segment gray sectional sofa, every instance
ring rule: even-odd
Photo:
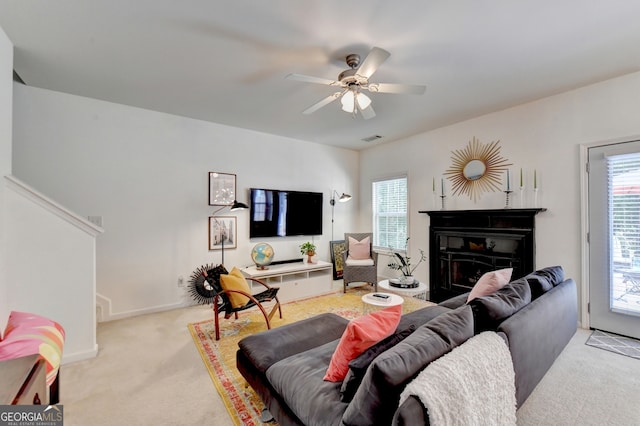
[[[324,314],[247,337],[240,341],[237,356],[237,367],[262,400],[275,419],[282,425],[390,425],[429,424],[427,410],[416,397],[410,397],[399,406],[400,393],[429,363],[446,354],[473,336],[487,330],[497,331],[507,342],[512,356],[515,373],[517,406],[524,402],[577,330],[577,300],[576,283],[571,279],[565,279],[563,268],[556,266],[543,269],[511,282],[494,294],[477,298],[466,304],[467,295],[461,295],[433,306],[403,315],[395,333],[369,349],[350,363],[350,370],[343,383],[326,382],[323,378],[333,353],[349,320],[330,313]]]

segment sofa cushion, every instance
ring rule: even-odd
[[[410,313],[402,315],[396,331],[397,332],[408,329],[412,326],[416,329],[430,321],[436,317],[446,312],[450,312],[452,309],[441,306],[430,306],[416,310]]]
[[[5,330],[4,339],[0,344],[0,360],[6,360],[24,356],[38,354],[45,360],[46,368],[46,382],[49,387],[54,381],[57,375],[61,361],[65,337],[65,332],[61,325],[50,319],[39,315],[23,312],[11,311]]]
[[[472,300],[469,303],[473,310],[475,329],[476,334],[488,330],[495,330],[501,321],[517,312],[531,302],[531,291],[528,283],[526,279],[522,278],[509,283],[491,295],[479,297]]]
[[[282,398],[288,407],[303,424],[319,424],[320,419],[325,425],[338,425],[348,404],[340,401],[340,382],[331,382],[322,380],[333,353],[339,341],[335,340],[317,347],[291,356],[276,363],[266,370],[267,378],[274,389]]]
[[[396,305],[357,318],[349,322],[332,357],[324,379],[329,381],[340,382],[344,379],[349,369],[348,365],[350,361],[362,353],[374,344],[385,338],[394,332],[400,320],[402,313],[402,309],[401,305]]]
[[[473,287],[468,296],[467,302],[468,302],[478,297],[484,296],[492,294],[499,289],[505,286],[510,281],[513,270],[513,268],[505,268],[498,270],[490,271],[483,274]]]
[[[534,300],[560,283],[564,280],[564,272],[562,266],[555,266],[551,267],[548,267],[534,272],[524,277],[529,284],[532,296],[532,300]]]
[[[343,423],[347,425],[390,425],[393,414],[399,403],[400,394],[406,384],[431,362],[458,346],[473,336],[473,314],[470,306],[465,305],[457,309],[443,313],[419,328],[405,339],[375,358],[366,372],[361,384],[344,414]]]
[[[349,370],[342,384],[340,391],[342,401],[347,402],[351,401],[365,374],[367,369],[373,360],[379,355],[403,340],[415,331],[415,326],[411,324],[409,328],[393,334],[372,346],[349,363]]]
[[[546,277],[549,282],[555,287],[561,283],[565,280],[565,276],[564,271],[562,266],[554,266],[550,267],[547,267],[539,270],[534,273],[537,275]]]
[[[274,329],[261,332],[248,336],[238,342],[239,348],[259,372],[263,373],[271,366],[277,362],[290,356],[329,342],[339,340],[349,321],[344,318],[332,313],[325,313],[290,324],[283,325]]]
[[[437,305],[451,309],[455,309],[467,303],[467,300],[470,293],[466,292],[467,293],[460,294],[456,296],[452,297],[441,302]]]
[[[554,287],[548,280],[546,276],[538,275],[535,273],[531,273],[523,278],[528,282],[531,292],[531,297],[533,301]]]

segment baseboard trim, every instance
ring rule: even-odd
[[[108,318],[103,318],[105,322],[110,321],[133,317],[146,314],[159,312],[176,309],[184,307],[191,306],[187,303],[182,302],[180,303],[176,303],[164,305],[150,307],[141,309],[128,311],[117,313],[109,313]]]
[[[61,365],[69,364],[89,359],[95,358],[98,353],[98,345],[96,344],[92,350],[77,352],[70,354],[64,353],[61,361]]]

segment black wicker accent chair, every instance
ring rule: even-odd
[[[277,311],[282,319],[282,312],[280,303],[277,296],[280,287],[272,287],[260,280],[252,278],[244,278],[250,281],[255,282],[265,287],[265,290],[256,294],[250,294],[243,291],[235,290],[224,290],[220,283],[220,273],[227,273],[223,266],[221,271],[219,267],[208,271],[204,271],[203,274],[206,280],[215,291],[215,295],[213,299],[213,305],[215,328],[215,336],[216,340],[220,340],[219,319],[220,313],[224,312],[224,318],[229,319],[232,315],[238,318],[238,312],[246,310],[254,307],[258,307],[263,315],[268,329],[271,329],[271,320]],[[248,302],[243,306],[234,308],[231,303],[228,296],[231,292],[241,294],[249,298]],[[264,305],[273,301],[273,306],[267,311],[268,306]]]

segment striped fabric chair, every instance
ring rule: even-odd
[[[345,293],[349,284],[353,282],[363,282],[372,284],[377,292],[377,284],[378,280],[377,275],[378,253],[373,251],[372,239],[373,239],[372,233],[345,233],[345,250],[343,254],[343,280],[344,286],[343,290]],[[349,239],[351,238],[359,242],[367,237],[369,237],[369,259],[364,260],[358,259],[352,259],[349,252]]]

